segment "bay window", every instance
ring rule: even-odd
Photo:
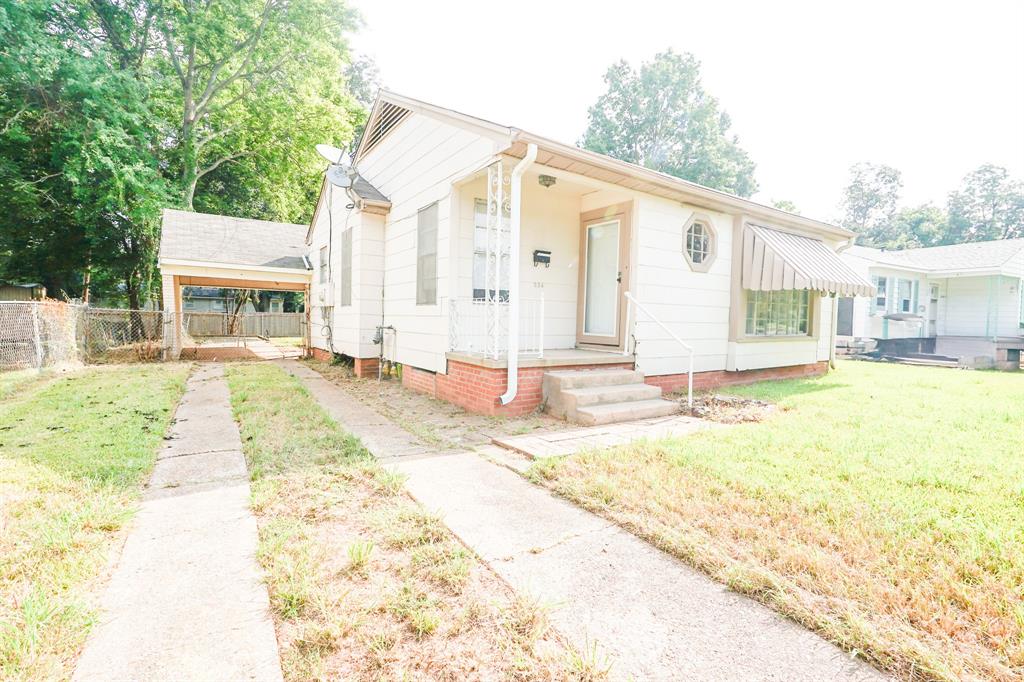
[[[810,335],[810,292],[806,290],[762,291],[746,291],[746,336],[793,336]]]

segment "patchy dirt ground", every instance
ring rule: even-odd
[[[765,401],[741,397],[715,394],[694,395],[694,404],[688,413],[692,416],[721,423],[733,423],[756,422],[762,421],[776,409],[774,405]],[[684,414],[688,410],[683,404]],[[686,402],[684,397],[680,402]]]
[[[450,403],[434,399],[403,387],[398,379],[393,377],[379,382],[374,379],[358,379],[349,367],[312,360],[303,360],[307,365],[373,409],[415,435],[427,444],[444,449],[465,449],[488,443],[494,436],[509,436],[560,430],[567,427],[565,422],[540,413],[515,418],[493,417],[470,413]]]

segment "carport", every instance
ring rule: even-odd
[[[309,289],[312,268],[305,254],[305,236],[309,226],[165,209],[162,218],[162,229],[158,265],[160,271],[165,319],[164,343],[169,356],[176,359],[181,355],[183,343],[183,320],[182,287],[195,286],[272,291],[296,291],[305,293],[306,322],[303,343],[308,350]]]

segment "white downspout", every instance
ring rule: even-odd
[[[522,176],[536,158],[538,150],[536,144],[527,145],[526,155],[513,169],[510,181],[510,232],[509,313],[507,355],[507,392],[500,397],[501,405],[507,405],[516,397],[518,389],[519,314],[520,247],[521,225]]]

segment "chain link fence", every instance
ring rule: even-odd
[[[170,341],[174,334],[174,314],[160,311],[98,308],[55,301],[0,302],[0,371],[17,369],[53,367],[67,365],[158,361],[174,356]],[[305,337],[305,313],[244,313],[236,314],[187,312],[182,315],[182,335],[177,350],[184,346],[215,346],[229,338],[243,345],[246,338],[287,338],[300,344]]]
[[[34,302],[0,302],[0,370],[52,367],[71,364],[146,361],[160,360],[163,355],[163,342],[167,320],[162,312],[96,308],[53,301]]]

